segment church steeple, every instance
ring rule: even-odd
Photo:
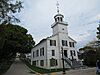
[[[63,17],[63,15],[59,13],[59,5],[58,0],[56,5],[57,7],[57,15],[54,16],[55,22],[63,22],[64,15]]]
[[[62,33],[68,34],[67,26],[68,26],[67,22],[64,22],[63,19],[64,17],[61,13],[60,15],[59,8],[59,3],[57,1],[57,13],[54,17],[55,21],[51,26],[51,27],[53,30],[53,35],[57,34]]]

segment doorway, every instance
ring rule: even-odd
[[[67,52],[67,50],[64,50],[64,56],[67,57],[68,57]]]

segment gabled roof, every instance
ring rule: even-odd
[[[35,47],[43,42],[47,40],[47,37],[46,39],[42,39],[39,43],[32,47]]]
[[[57,35],[59,34],[57,34],[53,35],[46,38],[48,39]]]
[[[70,39],[74,41],[76,44],[77,42],[76,41],[69,36],[68,35],[69,39]]]
[[[54,36],[59,35],[57,34],[50,36],[41,40],[39,43],[34,46],[35,47],[43,42],[44,42],[48,39]],[[76,41],[69,36],[67,37],[72,40],[76,43],[78,43]]]
[[[35,47],[43,42],[44,42],[48,39],[52,37],[58,35],[56,34],[51,36],[50,36],[41,40],[39,43],[34,46]]]

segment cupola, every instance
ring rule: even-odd
[[[63,22],[64,15],[63,17],[63,15],[58,13],[58,14],[54,16],[55,22]]]

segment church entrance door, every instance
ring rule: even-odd
[[[67,52],[67,50],[64,50],[64,56],[67,57],[68,57]]]

